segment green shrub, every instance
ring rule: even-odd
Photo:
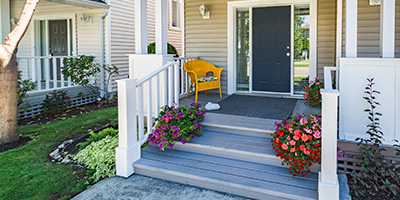
[[[22,73],[22,71],[18,71],[18,98],[17,105],[19,106],[24,102],[22,101],[28,97],[27,93],[35,89],[36,86],[35,85],[31,80],[23,80],[21,79]],[[27,108],[28,107],[31,105],[27,104]]]
[[[178,57],[179,55],[178,51],[176,49],[172,44],[168,43],[168,54],[173,54]],[[152,44],[151,42],[148,46],[148,54],[155,54],[156,52],[156,44],[154,41]]]
[[[89,134],[90,134],[90,137],[84,142],[79,143],[78,145],[80,150],[82,150],[91,144],[91,143],[99,141],[103,139],[108,136],[110,136],[114,137],[118,135],[118,130],[116,130],[112,128],[108,128],[96,133],[95,134],[92,130]]]
[[[95,61],[95,57],[93,56],[80,55],[79,57],[75,58],[69,58],[64,61],[64,66],[61,67],[62,74],[66,77],[70,77],[72,81],[76,84],[84,87],[90,90],[91,92],[90,94],[86,94],[80,93],[79,96],[94,96],[98,99],[100,99],[105,102],[107,102],[109,98],[108,87],[111,80],[111,76],[115,74],[119,74],[118,68],[114,65],[102,65]],[[97,77],[101,71],[102,67],[107,75],[103,83],[97,83]],[[101,90],[101,85],[104,85],[105,90]],[[101,96],[101,92],[104,92],[104,96]]]
[[[379,123],[380,119],[378,118],[383,115],[375,110],[380,105],[376,100],[376,94],[380,94],[380,92],[373,89],[374,83],[373,78],[367,79],[368,83],[364,93],[367,94],[364,98],[368,103],[370,108],[364,110],[368,114],[368,118],[370,122],[367,126],[366,134],[370,137],[366,138],[357,138],[356,141],[359,141],[358,147],[361,155],[358,157],[363,161],[357,165],[360,167],[361,171],[353,176],[352,180],[353,182],[351,189],[351,193],[354,199],[399,199],[400,173],[400,168],[395,165],[400,164],[384,158],[386,157],[381,152],[386,150],[381,147],[384,135]],[[397,150],[397,156],[399,156],[399,151]]]
[[[50,93],[51,94],[46,95],[46,97],[42,104],[44,114],[53,115],[58,114],[63,112],[67,109],[70,104],[71,100],[68,96],[66,92],[61,90],[60,91],[56,91],[56,90]]]
[[[303,97],[304,98],[306,99],[306,104],[313,107],[317,107],[321,108],[322,104],[322,96],[320,90],[324,88],[324,84],[320,82],[319,78],[317,76],[315,79],[315,82],[311,81],[308,85],[303,87],[305,93]]]
[[[90,143],[90,144],[76,154],[73,159],[78,162],[78,163],[88,167],[93,173],[90,179],[96,182],[103,178],[115,176],[116,171],[115,164],[115,150],[118,146],[118,136],[113,136],[107,135],[106,137],[98,141]]]

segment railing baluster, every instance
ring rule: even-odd
[[[52,60],[53,76],[53,87],[55,90],[58,86],[57,85],[57,58],[53,58]]]
[[[180,82],[179,77],[180,79],[179,74],[179,62],[178,64],[177,62],[172,65],[174,68],[174,72],[175,72],[174,76],[174,80],[175,84],[174,82],[175,87],[174,92],[174,100],[177,105],[178,103],[178,108],[179,106],[179,99],[180,93],[179,88],[180,88],[179,84]]]
[[[185,71],[183,67],[184,63],[184,60],[180,60],[179,64],[178,62],[180,73],[181,71],[180,76],[181,81],[180,86],[181,86],[180,89],[180,95],[183,95],[184,93],[184,71]]]
[[[139,87],[138,103],[139,121],[139,142],[143,140],[144,136],[144,111],[143,107],[144,107],[143,101],[144,103],[143,96],[143,84],[140,86]]]
[[[173,102],[174,94],[173,92],[174,88],[173,86],[174,82],[173,83],[174,79],[174,69],[173,65],[170,65],[169,68],[169,75],[168,80],[169,78],[168,85],[169,86],[168,93],[168,105],[171,106],[172,106]]]
[[[37,79],[36,81],[37,83],[37,90],[40,91],[42,89],[41,84],[41,59],[39,58],[40,59],[35,59],[36,66],[35,66],[37,74],[36,72]]]
[[[33,79],[32,70],[31,68],[30,59],[26,59],[27,63],[28,75],[28,79]]]
[[[157,78],[156,85],[157,83],[156,90],[156,114],[157,118],[159,117],[160,109],[160,74],[157,74]]]
[[[168,82],[169,78],[168,80],[169,69],[167,67],[165,71],[164,69],[164,105],[168,105]]]
[[[62,72],[62,68],[64,65],[63,60],[64,59],[60,58],[60,77],[61,81],[60,79],[61,83],[61,88],[64,88],[65,87],[64,83],[65,79],[64,81],[64,76]]]
[[[148,103],[147,120],[147,133],[150,133],[152,130],[152,125],[153,121],[152,116],[152,105],[153,107],[152,102],[153,102],[152,95],[152,79],[150,78],[148,82],[148,94],[149,92],[148,97],[149,97],[148,99]]]
[[[49,67],[50,68],[49,64],[50,60],[49,58],[45,59],[44,58],[45,64],[45,88],[47,91],[50,87],[49,88],[50,78],[50,71]]]

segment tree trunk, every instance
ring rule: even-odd
[[[25,33],[30,23],[36,7],[40,0],[26,0],[25,4],[20,16],[20,19],[13,30],[6,36],[4,44],[0,45],[0,144],[12,142],[19,139],[17,129],[17,99],[18,95],[17,90],[18,79],[16,54],[18,45]]]
[[[16,50],[11,59],[11,60],[7,66],[2,66],[2,63],[0,61],[0,144],[6,143],[18,140],[19,136],[17,130],[17,79],[18,81],[17,73],[17,69]]]

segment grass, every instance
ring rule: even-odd
[[[309,64],[295,64],[294,68],[295,67],[309,67]]]
[[[108,108],[80,115],[76,117],[61,121],[57,121],[51,124],[43,125],[33,125],[18,127],[19,134],[30,136],[33,140],[21,148],[15,149],[0,153],[0,199],[68,199],[74,195],[86,189],[85,170],[74,165],[64,165],[52,163],[48,158],[49,154],[56,145],[58,145],[68,138],[84,133],[91,127],[97,124],[111,120],[117,117],[117,108]],[[37,131],[38,135],[34,136]]]

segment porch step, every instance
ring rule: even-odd
[[[205,129],[202,133],[200,137],[197,137],[189,143],[183,144],[177,141],[173,149],[186,151],[191,152],[196,152],[209,155],[213,155],[228,158],[265,164],[273,165],[277,166],[281,166],[281,160],[275,156],[275,151],[272,149],[271,140],[265,133],[261,137],[237,134],[233,134],[224,132]]]
[[[208,112],[203,122],[201,123],[205,130],[211,130],[220,132],[224,132],[236,134],[264,137],[270,137],[270,133],[273,133],[275,130],[274,123],[278,120],[270,119],[266,119],[250,117],[221,114],[211,113]]]
[[[173,150],[167,149],[163,152],[156,147],[152,146],[148,146],[143,150],[141,159],[134,163],[135,173],[143,175],[196,186],[256,199],[317,199],[317,173],[309,173],[307,177],[293,177],[286,168],[235,159],[205,154],[174,149]]]

